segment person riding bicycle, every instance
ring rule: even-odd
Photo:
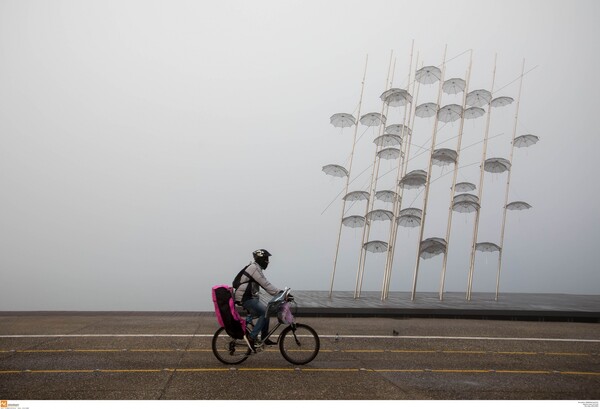
[[[264,340],[268,334],[269,324],[269,319],[266,315],[267,306],[260,301],[259,294],[261,286],[268,294],[273,296],[282,291],[268,281],[263,272],[268,267],[271,254],[265,249],[259,249],[252,252],[254,261],[239,273],[243,273],[239,285],[235,291],[235,301],[249,311],[251,315],[258,318],[258,319],[252,331],[244,335],[245,340],[252,352],[256,352],[255,342],[258,338],[259,332]],[[268,339],[264,341],[265,345],[276,345],[277,343]]]

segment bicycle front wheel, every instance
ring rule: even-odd
[[[212,350],[216,358],[223,363],[232,365],[239,364],[246,360],[250,354],[250,350],[246,343],[243,339],[235,339],[228,335],[224,328],[220,327],[215,333],[212,340]]]
[[[317,356],[320,348],[320,340],[315,330],[310,326],[303,324],[293,324],[282,330],[279,340],[279,348],[282,355],[287,361],[293,364],[302,365],[309,363]]]

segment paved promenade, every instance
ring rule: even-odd
[[[467,301],[464,293],[445,293],[442,301],[437,293],[417,293],[412,301],[411,294],[400,292],[390,293],[389,298],[382,301],[380,292],[362,292],[359,298],[355,298],[353,292],[334,292],[330,298],[329,293],[324,291],[293,291],[297,296],[299,312],[303,314],[323,316],[375,316],[418,317],[490,318],[538,320],[555,320],[600,322],[600,295],[538,294],[509,293],[500,295],[497,302],[493,293],[473,293],[471,301]]]

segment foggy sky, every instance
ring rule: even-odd
[[[447,44],[447,76],[465,77],[470,49],[474,50],[470,89],[490,89],[494,59],[497,53],[495,89],[516,99],[522,60],[526,61],[517,134],[533,133],[541,138],[537,145],[514,152],[510,199],[530,202],[532,210],[508,214],[500,291],[600,294],[597,251],[600,235],[598,160],[600,137],[596,121],[600,91],[598,46],[600,6],[596,1],[343,1],[67,1],[0,0],[0,231],[1,310],[211,310],[210,287],[231,281],[256,248],[266,248],[274,254],[267,275],[276,286],[304,290],[328,290],[340,217],[343,180],[324,175],[320,168],[327,163],[344,164],[350,154],[352,130],[332,128],[328,118],[336,112],[356,112],[366,55],[370,57],[361,112],[379,112],[391,54],[395,62],[394,87],[406,87],[412,40],[422,65],[440,65]],[[464,262],[472,235],[473,215],[454,215],[446,291],[465,291],[468,270]],[[483,207],[479,241],[497,241],[506,178],[486,174]],[[418,229],[400,231],[391,291],[410,291]],[[334,290],[354,290],[360,230],[344,229]],[[425,237],[445,235],[449,175],[433,183]],[[488,156],[508,156],[516,104],[492,116]],[[473,291],[494,291],[496,255],[477,255]],[[422,262],[418,291],[438,291],[440,257]],[[353,172],[365,171],[374,155],[373,132],[362,130]],[[369,254],[363,291],[381,288],[383,257]],[[481,140],[484,118],[465,125],[464,146]],[[481,143],[465,150],[464,165],[481,159]],[[431,138],[429,121],[414,123],[422,144]],[[461,168],[460,179],[477,182],[479,166]],[[439,141],[458,133],[457,123],[440,130]],[[436,93],[436,88],[422,89],[419,102]],[[416,159],[408,168],[423,168]]]

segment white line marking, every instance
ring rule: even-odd
[[[546,338],[529,338],[507,337],[487,337],[431,336],[412,336],[358,335],[319,335],[320,338],[336,338],[340,339],[347,338],[370,339],[428,339],[433,340],[437,339],[444,340],[475,340],[498,341],[512,341],[567,342],[579,342],[600,343],[600,339],[568,339]],[[0,338],[63,338],[112,337],[116,338],[131,337],[196,337],[211,338],[214,334],[40,334],[20,335],[17,334],[13,335],[0,335]]]

